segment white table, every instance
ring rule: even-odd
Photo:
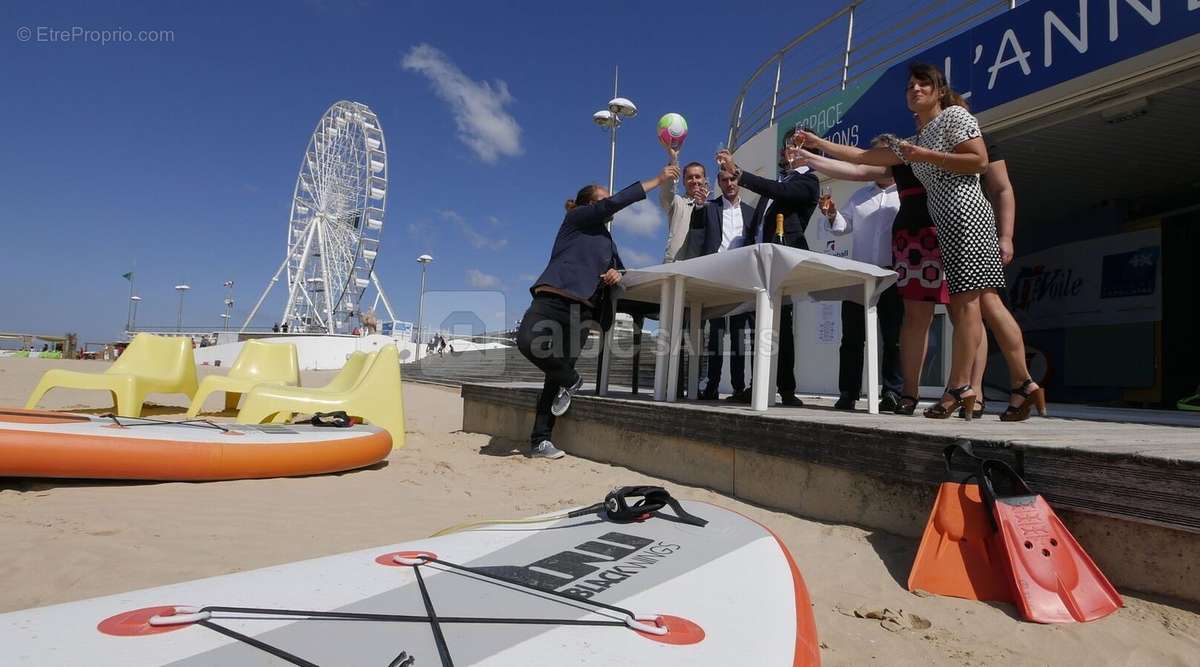
[[[750,302],[756,315],[751,404],[753,410],[766,411],[774,395],[781,313],[784,297],[804,294],[816,301],[849,300],[865,305],[869,412],[878,413],[878,342],[876,304],[880,294],[895,282],[898,276],[891,270],[839,257],[772,244],[758,244],[721,253],[629,271],[622,280],[623,298],[660,304],[660,327],[655,352],[655,401],[674,402],[680,368],[678,354],[683,332],[682,322],[686,304],[690,317],[689,346],[692,351],[688,371],[689,398],[695,399],[697,392],[702,320],[726,314]],[[605,354],[599,385],[601,396],[607,392],[609,354]]]

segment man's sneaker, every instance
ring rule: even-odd
[[[551,406],[551,414],[555,416],[561,416],[569,409],[573,395],[581,389],[583,382],[583,377],[580,375],[574,385],[568,388],[560,388]]]
[[[834,409],[850,411],[855,409],[856,402],[856,398],[849,396],[840,396],[834,404]]]
[[[885,389],[879,403],[879,411],[882,413],[894,413],[900,406],[900,398],[896,392]]]
[[[548,440],[543,440],[542,442],[531,447],[531,458],[559,459],[565,456],[565,452],[557,448]]]
[[[752,396],[750,389],[744,389],[740,391],[736,391],[730,396],[725,399],[727,401],[733,403],[750,405]]]
[[[781,394],[781,404],[785,406],[796,407],[803,407],[803,401],[793,394]]]

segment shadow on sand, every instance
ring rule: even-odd
[[[498,457],[529,457],[529,447],[528,443],[511,439],[494,436],[490,438],[488,443],[480,448],[479,453],[483,455]]]

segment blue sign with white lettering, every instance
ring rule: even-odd
[[[1047,0],[1030,2],[994,18],[894,66],[873,81],[858,83],[859,90],[838,91],[779,120],[779,136],[800,121],[838,143],[866,145],[873,136],[888,131],[905,137],[915,131],[905,99],[909,62],[924,62],[943,68],[953,88],[966,98],[973,112],[983,111],[1200,33],[1200,0]],[[813,118],[822,118],[824,122],[806,122]]]

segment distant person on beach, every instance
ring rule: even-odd
[[[278,323],[274,323],[271,331],[276,333],[280,332],[280,327]]]
[[[544,385],[538,400],[530,441],[532,457],[556,459],[566,455],[551,442],[555,418],[565,413],[574,395],[582,387],[583,379],[574,367],[590,330],[611,324],[612,301],[608,290],[620,281],[624,266],[606,223],[620,210],[646,197],[646,192],[678,178],[680,169],[672,164],[650,179],[636,183],[613,195],[600,185],[586,185],[566,204],[566,213],[555,238],[548,265],[530,288],[534,300],[522,318],[517,337],[518,348],[527,359],[545,373]]]
[[[281,327],[281,331],[284,333],[288,333],[289,329],[289,325],[287,322],[283,323]]]

